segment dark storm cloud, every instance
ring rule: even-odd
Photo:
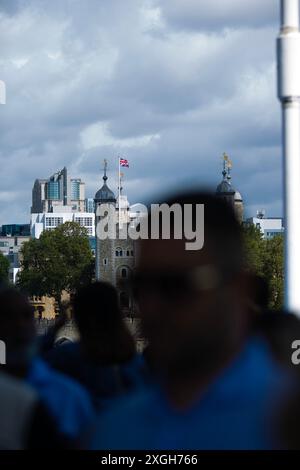
[[[0,0],[0,13],[5,13],[9,15],[11,15],[15,14],[24,2],[24,0]]]
[[[87,195],[91,197],[101,183],[101,168],[104,157],[109,161],[109,183],[116,190],[117,154],[125,155],[130,160],[130,169],[125,171],[125,188],[131,202],[142,201],[170,188],[182,185],[217,184],[221,177],[221,154],[226,150],[233,158],[233,182],[243,194],[249,210],[266,206],[268,212],[280,211],[280,112],[275,89],[275,63],[276,9],[271,1],[257,2],[232,1],[122,0],[29,0],[0,3],[0,42],[2,46],[0,60],[0,74],[7,87],[7,104],[0,107],[0,164],[5,170],[0,173],[0,223],[28,220],[32,185],[35,178],[48,176],[66,164],[72,176],[81,176],[86,182]]]
[[[273,0],[253,0],[246,2],[243,0],[206,0],[158,0],[156,5],[161,6],[164,17],[169,25],[179,28],[196,30],[217,31],[224,28],[262,27],[278,22],[279,6],[279,1]]]

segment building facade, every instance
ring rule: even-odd
[[[120,228],[127,231],[130,221],[130,208],[126,196],[121,195],[120,200],[116,198],[114,194],[107,185],[106,164],[105,165],[103,180],[103,185],[97,192],[94,199],[95,207],[96,243],[96,278],[113,284],[118,289],[120,305],[125,316],[130,316],[134,314],[134,304],[129,287],[128,282],[135,268],[135,245],[134,241],[128,238],[124,239],[120,238]],[[105,215],[99,215],[102,205],[109,205],[110,211],[111,222],[116,228],[114,237],[111,232],[108,237],[104,239],[100,236],[99,229],[100,224]]]
[[[60,225],[66,222],[77,222],[81,226],[86,228],[89,237],[95,237],[95,218],[94,214],[85,212],[73,212],[69,210],[68,212],[62,212],[57,208],[54,212],[46,213],[37,213],[31,214],[31,219],[30,230],[32,238],[39,238],[41,234],[44,230],[52,230],[56,228]]]
[[[85,212],[95,213],[95,207],[94,198],[86,198],[85,201]]]
[[[31,213],[54,212],[57,207],[71,207],[71,210],[75,212],[85,212],[85,183],[79,178],[69,178],[67,170],[65,166],[63,169],[58,171],[47,179],[37,179],[34,184],[32,192],[32,200]]]
[[[17,275],[20,269],[20,251],[24,243],[28,242],[31,238],[28,236],[13,236],[15,237],[7,236],[0,236],[0,251],[3,255],[7,257],[10,263],[9,274],[9,281],[15,284]]]
[[[30,224],[4,224],[6,225],[2,225],[0,233],[1,236],[29,236],[30,234]]]
[[[261,232],[262,236],[266,239],[270,239],[279,234],[285,233],[284,232],[283,219],[279,217],[265,217],[265,211],[258,211],[256,217],[251,217],[246,220],[246,224],[255,225]]]

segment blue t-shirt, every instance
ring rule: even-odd
[[[27,379],[27,383],[31,385],[38,393],[41,399],[58,425],[59,431],[70,439],[78,439],[89,427],[94,417],[94,412],[88,392],[76,382],[64,375],[52,369],[42,359],[34,359],[31,365]]]
[[[255,338],[250,340],[236,358],[206,388],[190,408],[180,412],[172,408],[161,387],[157,386],[119,401],[118,405],[102,416],[98,423],[91,446],[92,449],[123,450],[179,450],[230,450],[271,449],[276,447],[272,434],[273,425],[272,418],[273,411],[278,411],[278,403],[282,394],[289,384],[289,378],[274,362],[267,348],[263,342]]]
[[[143,386],[147,378],[143,358],[138,354],[134,355],[132,359],[120,364],[110,365],[101,365],[94,361],[84,355],[80,342],[76,342],[57,347],[47,353],[45,359],[51,367],[79,382],[89,393],[92,400],[93,404],[98,412],[104,410],[113,402],[115,398]]]

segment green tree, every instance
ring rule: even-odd
[[[250,225],[245,225],[243,228],[243,234],[245,247],[245,251],[246,259],[245,258],[246,269],[260,276],[264,276],[264,258],[265,244],[260,229],[252,224]]]
[[[283,252],[283,236],[279,234],[270,239],[263,239],[262,235],[259,229],[253,225],[248,225],[243,227],[243,231],[245,247],[246,261],[245,259],[246,269],[264,278],[268,283],[270,291],[270,296],[269,307],[272,309],[281,309],[283,302],[284,287]]]
[[[45,296],[54,297],[58,305],[60,311],[61,309],[61,295],[64,290],[72,294],[79,287],[92,281],[94,270],[94,262],[90,246],[86,229],[74,222],[66,222],[52,231],[44,231],[41,235],[39,239],[33,239],[23,245],[21,252],[21,269],[17,281],[20,288],[27,291],[31,295]]]
[[[283,306],[284,284],[284,240],[283,235],[278,235],[268,240],[266,240],[264,258],[264,278],[268,281],[270,290],[270,308],[275,309],[279,309]]]
[[[5,256],[0,252],[0,282],[3,282],[8,281],[9,269],[10,264],[8,258]]]

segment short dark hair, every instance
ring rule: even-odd
[[[6,284],[0,287],[0,316],[2,319],[12,317],[16,314],[22,314],[28,318],[34,317],[34,310],[32,306],[28,301],[28,297],[16,288],[12,286]]]
[[[113,328],[121,319],[121,315],[119,307],[117,293],[114,287],[108,283],[102,282],[94,282],[78,290],[73,299],[73,305],[74,319],[80,332],[84,332],[89,327],[91,318],[95,318],[100,327],[107,329]]]
[[[182,207],[187,204],[192,205],[192,229],[196,230],[196,204],[204,204],[204,247],[205,245],[205,240],[209,240],[209,242],[214,251],[217,262],[221,268],[226,272],[230,271],[239,272],[242,268],[244,264],[244,251],[241,226],[236,217],[233,207],[228,201],[223,199],[208,191],[192,191],[175,194],[157,203],[160,204],[166,204],[170,206],[174,204],[178,204]],[[174,219],[171,212],[171,234],[172,232],[172,222],[174,225]],[[149,211],[149,228],[151,225],[151,211]]]
[[[99,350],[102,350],[104,362],[121,362],[129,359],[135,354],[135,346],[132,338],[124,323],[119,305],[117,289],[107,282],[97,281],[79,289],[73,299],[73,309],[74,319],[82,338],[88,340],[91,336],[99,338]]]

